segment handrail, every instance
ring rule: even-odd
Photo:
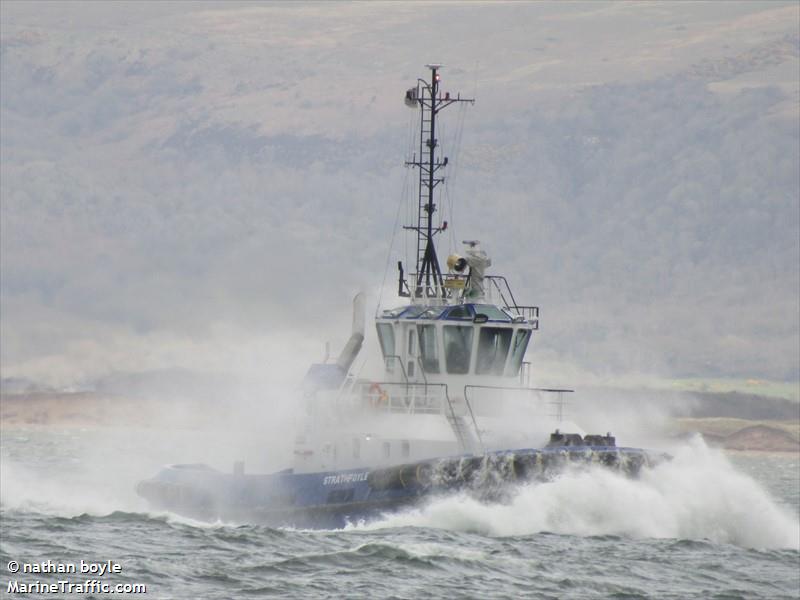
[[[464,385],[464,396],[468,406],[472,410],[468,400],[468,389],[488,389],[514,391],[532,391],[554,393],[558,393],[557,408],[557,412],[556,416],[560,423],[563,419],[563,408],[564,402],[562,393],[572,393],[576,390],[571,389],[549,388],[535,388],[527,387],[505,386],[479,385]]]
[[[504,276],[496,275],[490,275],[485,277],[494,285],[507,308],[511,308],[512,307],[505,298],[502,290],[496,281],[498,280],[502,281],[505,285],[506,288],[513,303],[513,307],[518,306],[506,278]]]
[[[420,356],[415,356],[416,361],[419,368],[419,371],[422,373],[424,385],[425,383],[426,387],[428,383],[426,373]]]
[[[404,380],[406,385],[410,384],[409,383],[408,377],[406,373],[404,364],[401,357],[397,355],[391,354],[393,355],[384,355],[384,365],[387,358],[391,358],[396,359],[400,365]]]
[[[464,399],[470,414],[473,424],[474,429],[476,433],[481,449],[485,454],[487,452],[483,443],[479,428],[478,428],[474,413],[467,397],[466,392],[466,385],[465,390]]]
[[[413,382],[410,382],[406,372],[404,364],[401,357],[397,355],[385,355],[384,362],[387,358],[391,358],[395,359],[400,365],[405,383],[407,386]],[[423,378],[423,384],[427,387],[428,383],[426,374],[419,356],[416,356],[415,359],[418,365],[419,369],[422,374]],[[427,394],[427,388],[426,391]]]
[[[466,403],[471,415],[475,432],[477,436],[481,451],[485,454],[486,453],[486,449],[484,445],[472,410],[465,398],[465,403]],[[452,402],[449,396],[448,386],[444,384],[445,397],[447,401],[453,421],[453,423],[458,423],[459,418],[455,413]],[[472,450],[468,445],[464,436],[461,432],[460,426],[457,430],[459,437],[459,441],[462,448],[466,453]]]
[[[486,277],[491,283],[497,291],[502,301],[507,309],[516,311],[519,314],[531,320],[536,319],[536,329],[538,329],[539,306],[529,305],[519,305],[516,300],[505,276],[499,275],[488,275]],[[510,298],[511,302],[507,300],[498,281],[502,282]]]
[[[456,415],[453,403],[449,395],[449,389],[447,384],[443,383],[426,383],[410,382],[406,384],[407,388],[412,386],[419,387],[424,387],[426,396],[428,387],[435,387],[443,389],[445,398],[449,412],[454,422],[457,422],[458,415]],[[377,381],[362,382],[363,385],[370,384],[376,384],[388,387],[394,385],[404,385],[399,382]],[[460,445],[465,452],[470,450],[468,443],[459,430],[457,433],[459,438],[458,441]],[[481,436],[477,429],[477,425],[471,409],[468,404],[470,411],[481,448],[485,452]],[[444,406],[441,411],[444,412]]]
[[[570,393],[576,391],[572,389],[546,388],[520,387],[514,386],[504,386],[482,385],[469,384],[464,386],[465,391],[465,395],[467,388],[473,389],[492,389],[518,391],[532,391],[555,392],[565,392]]]
[[[457,421],[457,417],[454,411],[453,405],[451,400],[449,396],[448,387],[445,383],[444,386],[445,392],[445,396],[454,423]],[[459,442],[462,448],[466,451],[467,449],[467,445],[462,435],[459,432]]]
[[[378,385],[386,388],[390,390],[388,406],[391,413],[394,405],[391,399],[398,399],[402,400],[403,396],[396,394],[392,394],[391,390],[393,386],[404,386],[406,391],[406,398],[405,408],[409,409],[409,412],[422,412],[444,414],[446,411],[441,399],[441,394],[433,395],[429,392],[429,388],[443,388],[447,397],[447,384],[441,383],[434,383],[412,382],[406,383],[394,381],[381,381],[367,380],[358,382],[362,390],[368,386]],[[421,396],[417,392],[411,393],[410,388],[417,390],[424,387],[424,392]],[[365,394],[370,397],[376,397],[377,393],[371,393]],[[420,404],[424,399],[426,403]],[[432,399],[436,404],[431,404]]]
[[[447,383],[435,383],[415,382],[407,382],[409,383],[395,381],[375,380],[360,380],[358,383],[362,385],[373,384],[384,385],[388,386],[407,385],[410,387],[414,386],[419,387],[432,387],[447,388]]]

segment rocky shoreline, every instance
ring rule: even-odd
[[[675,437],[686,438],[699,434],[709,446],[736,451],[793,452],[800,452],[800,420],[754,420],[731,418],[695,418],[693,419],[676,419],[674,423]]]

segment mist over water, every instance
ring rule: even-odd
[[[0,470],[1,560],[119,560],[124,568],[124,581],[149,583],[148,598],[229,598],[252,594],[295,597],[451,597],[468,591],[475,597],[517,598],[532,595],[557,598],[606,597],[617,593],[646,598],[705,598],[724,593],[733,598],[794,598],[800,582],[798,461],[797,455],[725,455],[697,441],[671,450],[674,458],[630,480],[602,470],[574,471],[547,483],[522,487],[506,504],[486,505],[461,495],[438,499],[424,506],[368,524],[354,524],[342,530],[316,531],[270,528],[248,523],[203,523],[146,508],[132,490],[139,478],[152,475],[165,453],[210,455],[224,447],[224,439],[195,431],[97,430],[28,429],[3,431]]]
[[[73,517],[84,514],[100,516],[119,511],[145,513],[147,505],[135,492],[136,483],[152,476],[166,464],[203,463],[224,472],[230,472],[235,462],[243,461],[248,472],[272,472],[288,467],[291,461],[299,394],[298,385],[248,380],[236,386],[207,384],[202,391],[190,388],[181,393],[166,393],[164,388],[149,383],[128,391],[127,397],[113,395],[89,407],[102,412],[113,424],[98,426],[93,423],[57,426],[18,426],[4,428],[0,437],[0,501],[4,509],[28,510],[61,517]],[[87,406],[76,399],[75,411],[88,412]],[[70,399],[62,399],[58,402],[70,403]]]
[[[603,397],[591,392],[572,404],[570,416],[592,433],[604,423],[617,434],[618,445],[639,445],[667,452],[672,458],[642,472],[636,480],[602,469],[570,470],[552,481],[521,486],[505,503],[488,505],[466,495],[455,495],[433,500],[413,510],[391,515],[377,522],[351,524],[349,531],[377,531],[401,527],[422,527],[494,537],[529,536],[545,532],[574,536],[618,536],[630,539],[668,539],[701,540],[749,548],[800,549],[800,457],[793,454],[729,455],[707,447],[700,437],[683,442],[666,441],[663,435],[664,423],[674,407],[667,404],[644,411],[618,410],[603,414]],[[298,386],[260,381],[226,389],[207,387],[205,397],[160,396],[158,403],[148,400],[160,392],[154,388],[140,390],[137,412],[147,426],[13,428],[4,430],[0,440],[0,503],[4,511],[19,511],[70,518],[81,515],[106,516],[119,511],[149,515],[147,505],[133,491],[138,481],[152,476],[166,463],[204,463],[230,473],[235,461],[244,461],[246,473],[273,472],[291,466],[295,419],[302,404]]]

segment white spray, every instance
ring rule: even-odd
[[[678,450],[673,459],[641,474],[640,478],[634,480],[601,468],[567,473],[552,482],[527,485],[507,504],[486,505],[463,494],[436,500],[422,508],[390,516],[379,522],[358,526],[369,529],[408,526],[431,527],[480,533],[492,536],[524,536],[544,531],[572,535],[616,535],[635,538],[707,539],[713,542],[760,548],[800,548],[800,523],[797,516],[782,508],[751,478],[735,470],[723,454],[709,449],[698,439]]]

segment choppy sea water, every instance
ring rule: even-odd
[[[326,598],[800,598],[800,456],[793,454],[755,454],[726,456],[697,442],[676,450],[674,460],[631,481],[606,471],[572,472],[552,482],[524,487],[508,504],[488,506],[458,495],[370,524],[355,523],[343,530],[319,531],[273,528],[241,523],[200,523],[165,513],[150,512],[131,491],[138,478],[152,474],[152,445],[146,437],[132,436],[114,446],[115,432],[40,429],[3,431],[0,477],[0,596],[109,598],[125,594],[84,593],[8,593],[9,581],[28,584],[96,580],[112,584],[146,584],[147,593],[126,597],[203,599],[259,597]],[[8,573],[8,562],[48,564],[115,563],[120,572],[103,574]]]

